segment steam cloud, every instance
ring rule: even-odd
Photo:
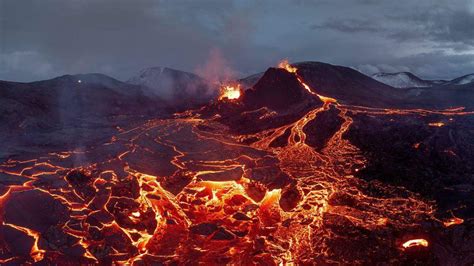
[[[228,61],[224,57],[219,49],[214,48],[210,50],[208,60],[204,64],[197,67],[195,71],[196,74],[211,82],[212,87],[218,84],[229,82],[235,80],[237,75],[235,71],[230,67]]]

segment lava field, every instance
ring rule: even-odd
[[[357,105],[323,93],[309,83],[297,67],[283,62],[278,68],[269,68],[251,89],[232,83],[222,89],[222,94],[212,102],[199,108],[176,112],[172,116],[155,118],[120,126],[104,141],[96,141],[79,150],[69,149],[50,151],[37,146],[35,154],[14,155],[0,163],[0,265],[35,264],[43,265],[106,264],[143,265],[375,265],[471,265],[474,261],[474,112],[464,108],[403,108],[395,105],[369,106]]]

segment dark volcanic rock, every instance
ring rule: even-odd
[[[111,198],[106,206],[108,211],[114,216],[116,222],[121,226],[127,228],[136,229],[140,231],[146,230],[147,232],[151,233],[155,230],[157,223],[155,218],[155,214],[151,208],[149,208],[145,211],[141,211],[137,202],[131,199],[127,198]],[[134,212],[140,212],[140,219],[132,219],[130,215]]]
[[[78,243],[79,239],[63,232],[62,228],[57,226],[53,226],[48,229],[42,236],[39,243],[39,247],[44,247],[49,250],[59,251],[63,252],[64,251],[68,251],[68,249]],[[85,250],[81,247],[83,252]]]
[[[302,62],[302,63],[293,64],[298,68],[297,72],[309,86],[319,94],[334,98],[341,102],[351,104],[378,107],[385,107],[399,105],[403,103],[404,93],[399,90],[375,80],[351,68],[318,62]]]
[[[140,86],[131,85],[101,74],[83,74],[79,75],[67,75],[48,80],[27,83],[0,81],[0,121],[3,125],[0,129],[0,140],[5,143],[0,149],[0,159],[13,155],[35,154],[39,152],[81,148],[110,138],[116,131],[116,126],[121,125],[129,126],[138,122],[142,122],[151,117],[163,116],[178,110],[167,102],[156,96],[145,95]]]
[[[186,171],[182,171],[178,170],[176,173],[171,176],[164,177],[162,181],[160,183],[163,188],[169,192],[170,192],[175,195],[176,195],[183,190],[182,189],[192,181],[193,177],[193,176],[190,172]]]
[[[92,184],[94,180],[91,174],[80,170],[73,170],[67,174],[65,178],[79,195],[83,198],[87,200],[91,199],[95,196],[96,192],[92,185]]]
[[[396,115],[376,117],[362,114],[353,117],[354,122],[345,136],[367,156],[368,160],[367,166],[359,171],[356,175],[367,180],[379,180],[383,182],[405,187],[430,199],[435,199],[438,207],[438,215],[445,215],[452,211],[463,218],[474,217],[474,203],[473,199],[474,187],[473,175],[474,171],[474,120],[473,116],[460,117],[448,122],[442,127],[429,126],[429,122],[438,121],[442,118],[435,115],[429,116]],[[455,206],[464,206],[459,209]]]
[[[287,128],[284,133],[278,137],[273,140],[269,145],[271,147],[283,147],[287,145],[288,141],[288,137],[290,136],[291,132],[291,128]]]
[[[223,227],[219,227],[218,229],[212,237],[213,240],[231,240],[235,238],[235,235],[224,228]]]
[[[285,211],[290,211],[297,206],[297,205],[301,198],[301,196],[298,190],[295,186],[291,187],[283,190],[281,197],[279,201],[280,207]]]
[[[27,181],[29,181],[29,179],[25,177],[21,176],[13,175],[5,173],[0,172],[0,185],[10,186],[11,185],[21,185]],[[2,195],[1,191],[0,194],[1,195]]]
[[[65,206],[48,194],[37,190],[28,191],[13,193],[5,205],[5,217],[4,215],[5,222],[28,228],[38,232],[44,232],[52,226],[59,225],[69,219],[69,211],[66,206]]]
[[[201,110],[201,114],[205,117],[211,117],[217,114],[220,116],[219,121],[230,127],[232,131],[240,133],[254,133],[266,129],[278,127],[295,121],[311,110],[323,104],[321,100],[306,90],[297,79],[296,75],[283,69],[269,68],[255,85],[251,88],[243,92],[242,96],[238,99],[230,101],[219,101],[213,104],[207,106]]]
[[[234,219],[238,220],[242,220],[247,221],[245,220],[250,220],[252,219],[243,213],[239,212],[238,212],[234,214],[233,217]]]
[[[190,232],[195,234],[208,236],[215,232],[218,228],[219,227],[215,224],[211,223],[202,223],[200,224],[191,226],[189,229],[190,229]]]
[[[225,171],[213,173],[209,173],[200,175],[198,176],[204,180],[211,181],[226,181],[237,180],[241,178],[243,174],[243,171],[241,167],[237,167],[232,169]]]
[[[256,84],[250,89],[246,91],[242,97],[242,101],[248,109],[257,109],[263,107],[267,107],[273,110],[277,110],[286,109],[293,105],[312,98],[312,95],[308,92],[305,89],[300,83],[295,75],[283,69],[273,68],[269,68]]]
[[[317,114],[316,118],[307,123],[303,128],[303,130],[306,135],[306,143],[311,146],[318,150],[323,149],[326,145],[327,141],[339,130],[341,126],[344,121],[344,119],[339,116],[339,110],[331,106],[331,109]]]
[[[153,97],[158,97],[162,98],[172,105],[177,106],[180,108],[191,108],[208,103],[212,98],[216,96],[217,89],[209,82],[194,74],[165,67],[153,67],[151,68],[143,69],[138,74],[127,81],[128,83],[141,86],[146,95]]]
[[[14,256],[23,256],[28,257],[30,253],[32,245],[34,244],[34,239],[23,232],[9,226],[4,225],[0,225],[0,249],[2,257],[6,253],[8,254],[7,258]]]
[[[118,183],[118,184],[113,187],[112,188],[112,195],[117,197],[121,197],[138,198],[140,194],[139,195],[140,189],[139,184],[137,178],[133,176],[128,176],[124,179],[121,179]]]
[[[124,160],[129,164],[131,168],[143,173],[156,176],[168,176],[174,173],[177,169],[177,167],[170,163],[173,157],[176,153],[171,148],[164,146],[159,148],[161,150],[153,151],[149,149],[138,148],[134,151],[129,153],[124,156]]]
[[[295,182],[289,175],[282,171],[278,165],[279,161],[277,159],[269,157],[264,157],[264,158],[257,160],[257,165],[249,169],[246,169],[246,176],[253,180],[266,186],[269,190],[277,188],[281,188],[291,183]]]

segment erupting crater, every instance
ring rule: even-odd
[[[235,100],[240,98],[242,91],[240,85],[241,84],[235,84],[233,85],[223,85],[220,90],[220,94],[219,99],[221,100],[225,99],[230,100]]]

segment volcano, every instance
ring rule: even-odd
[[[418,96],[410,89],[395,88],[377,81],[351,68],[316,62],[305,62],[268,69],[261,75],[255,75],[245,83],[237,81],[222,85],[221,95],[206,103],[195,101],[191,107],[180,110],[167,99],[151,92],[161,89],[162,72],[181,81],[169,90],[172,99],[186,91],[186,80],[204,82],[198,77],[160,68],[143,72],[130,84],[102,75],[69,75],[46,81],[30,83],[0,82],[3,147],[0,165],[0,263],[7,265],[30,264],[106,264],[145,265],[151,264],[260,265],[298,264],[307,265],[349,264],[412,265],[471,265],[474,261],[474,181],[474,113],[469,102],[468,83],[455,90],[450,87],[421,89]]]
[[[248,109],[255,108],[267,107],[274,110],[283,110],[304,102],[311,101],[311,96],[304,88],[297,79],[296,76],[283,69],[275,68],[269,68],[252,88],[246,91],[243,97],[243,103]],[[321,101],[314,100],[314,104],[322,104]]]
[[[238,102],[232,101],[219,101],[204,108],[201,112],[205,117],[219,116],[218,121],[228,126],[236,132],[243,133],[254,133],[265,129],[277,127],[284,124],[294,122],[313,108],[322,106],[323,102],[318,98],[309,93],[299,81],[295,75],[283,69],[275,68],[269,68],[254,86],[244,91]]]

